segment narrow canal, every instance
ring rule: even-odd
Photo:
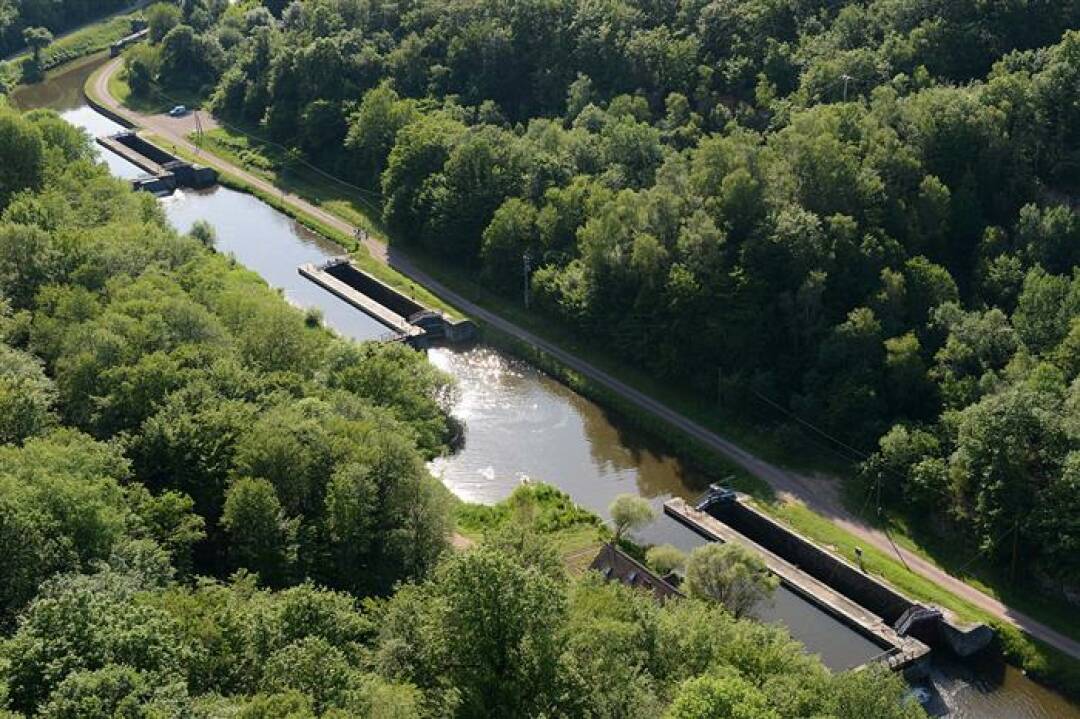
[[[459,385],[459,399],[452,412],[466,423],[465,445],[458,453],[432,462],[431,471],[464,500],[492,503],[506,497],[523,478],[552,483],[568,492],[577,502],[603,515],[613,496],[628,491],[646,497],[658,507],[670,496],[697,497],[705,482],[646,437],[624,425],[619,419],[530,366],[489,347],[481,346],[466,350],[431,349],[429,359],[455,377]],[[343,253],[340,249],[253,197],[220,187],[205,192],[184,192],[162,201],[169,219],[183,232],[199,219],[210,223],[218,233],[217,250],[229,253],[282,291],[292,304],[321,311],[327,324],[345,336],[364,341],[385,335],[384,327],[298,275],[298,265]],[[1007,667],[980,668],[978,672],[941,662],[935,667],[934,682],[953,718],[971,719],[1080,719],[1080,709]],[[879,653],[877,646],[791,593],[783,590],[761,614],[765,620],[780,622],[832,669],[852,667]],[[80,89],[95,66],[84,66],[37,86],[20,90],[12,100],[21,108],[51,107],[95,137],[121,129],[86,106]],[[647,542],[669,542],[688,550],[703,540],[663,515],[639,536]],[[137,168],[99,148],[99,153],[115,176],[129,178],[139,174]]]

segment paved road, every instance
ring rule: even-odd
[[[910,569],[1001,620],[1011,623],[1029,634],[1080,660],[1080,643],[964,583],[922,557],[896,547],[886,534],[860,521],[841,505],[835,481],[824,478],[814,478],[779,467],[765,461],[618,379],[494,313],[472,302],[428,275],[400,251],[369,238],[365,243],[372,255],[471,316],[554,357],[572,370],[600,384],[641,408],[671,424],[767,483],[781,496],[801,502],[869,545],[889,554],[900,554]],[[185,136],[176,132],[175,125],[163,116],[144,116],[123,108],[108,95],[108,78],[119,69],[119,60],[109,63],[95,78],[95,94],[115,112],[190,152],[198,150]],[[263,191],[278,195],[284,202],[351,236],[357,228],[299,197],[282,192],[269,182],[219,158],[203,154],[201,161],[240,178]]]

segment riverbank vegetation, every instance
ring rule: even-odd
[[[650,376],[723,400],[746,415],[804,432],[865,466],[865,493],[918,518],[1019,582],[1021,576],[1064,599],[1080,584],[1073,471],[1080,443],[1075,427],[1075,251],[1080,223],[1072,206],[1080,142],[1075,104],[1080,8],[1075,2],[1001,5],[955,2],[910,7],[885,0],[868,3],[693,3],[677,9],[630,1],[345,3],[326,0],[277,9],[246,3],[221,12],[180,17],[174,41],[160,43],[156,80],[166,85],[213,85],[213,109],[379,195],[390,236],[406,237],[513,297],[520,296],[526,254],[534,304],[565,328],[606,347]]]
[[[130,0],[1,0],[0,5],[0,56],[6,56],[22,50],[27,43],[23,31],[33,28],[45,28],[55,36],[89,21],[120,10],[133,4]]]
[[[721,607],[691,600],[659,606],[650,597],[590,576],[570,577],[540,528],[596,528],[596,520],[550,490],[528,490],[545,498],[536,514],[480,510],[476,525],[499,526],[466,553],[448,551],[454,504],[422,464],[447,442],[446,377],[407,348],[346,342],[320,327],[250,272],[212,250],[213,233],[202,227],[185,237],[170,229],[156,200],[112,178],[94,161],[89,139],[46,110],[20,115],[0,106],[0,546],[0,714],[51,717],[312,717],[653,716],[707,717],[695,709],[703,696],[754,708],[758,717],[917,718],[922,709],[902,701],[902,681],[882,670],[832,675],[779,629],[736,619]]]
[[[11,0],[5,0],[0,6],[0,55],[12,54],[25,47],[28,53],[0,64],[0,91],[9,91],[19,84],[42,81],[46,73],[62,65],[107,49],[115,42],[132,33],[141,17],[138,13],[116,15],[65,34],[71,28],[118,11],[132,4],[126,1],[102,2],[28,2],[11,4]]]

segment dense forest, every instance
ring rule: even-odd
[[[1075,207],[1080,175],[1080,31],[1080,3],[1070,0],[843,0],[406,0],[318,0],[217,5],[192,0],[157,17],[157,45],[132,52],[127,65],[133,86],[147,92],[152,82],[203,89],[219,116],[306,154],[312,162],[370,190],[392,235],[473,273],[518,303],[528,254],[532,295],[541,312],[655,377],[722,402],[751,423],[787,425],[862,463],[868,483],[888,502],[957,532],[1005,568],[1021,553],[1043,584],[1063,589],[1080,585],[1080,285],[1080,220]]]
[[[0,0],[0,57],[25,49],[29,41],[23,32],[32,28],[43,28],[53,34],[58,34],[100,17],[132,5],[131,0]]]
[[[202,224],[183,237],[169,226],[155,197],[133,191],[94,161],[90,139],[48,110],[19,115],[0,104],[0,556],[0,716],[59,719],[176,718],[595,717],[917,719],[923,710],[904,701],[900,677],[877,670],[833,675],[779,629],[736,617],[722,605],[692,598],[660,605],[650,596],[592,576],[571,578],[544,533],[552,522],[545,514],[481,512],[505,517],[475,550],[451,553],[452,500],[423,464],[447,442],[450,381],[419,354],[396,345],[351,343],[322,328],[319,316],[295,309],[251,272],[213,250],[214,233]],[[579,510],[561,513],[593,527],[598,519]]]

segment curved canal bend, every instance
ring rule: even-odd
[[[613,496],[628,491],[646,497],[658,507],[669,496],[695,497],[705,482],[647,438],[587,400],[528,365],[483,345],[468,350],[430,349],[429,360],[457,378],[460,397],[452,412],[467,424],[464,449],[431,463],[432,472],[464,500],[491,503],[506,497],[523,478],[549,482],[567,491],[579,503],[603,515]],[[208,191],[180,193],[163,201],[167,216],[183,232],[197,220],[207,221],[217,230],[219,251],[229,253],[284,293],[295,306],[319,308],[328,326],[358,341],[385,335],[383,326],[299,276],[297,266],[344,253],[339,248],[253,197],[220,187]],[[1080,709],[1005,666],[973,671],[941,662],[934,670],[934,683],[954,717],[968,719],[1080,719]],[[880,651],[876,646],[795,595],[783,589],[761,613],[766,620],[780,622],[833,669],[856,666]],[[38,86],[20,89],[13,99],[20,108],[49,107],[95,136],[118,131],[122,128],[88,108],[81,93],[85,81],[97,63],[78,68]],[[664,515],[638,535],[647,542],[669,542],[688,550],[703,540]],[[101,157],[116,177],[132,178],[141,172],[122,159],[98,148]]]

